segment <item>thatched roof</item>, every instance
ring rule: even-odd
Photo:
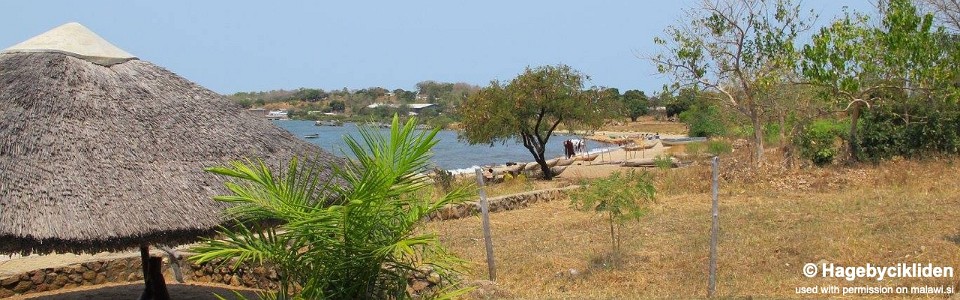
[[[105,66],[55,50],[46,52],[33,51],[0,53],[0,242],[0,253],[88,252],[129,248],[143,242],[165,244],[188,242],[208,233],[224,220],[222,213],[224,205],[210,198],[225,193],[223,178],[203,171],[205,167],[224,165],[232,160],[263,157],[269,164],[277,166],[296,156],[319,159],[320,163],[337,163],[341,160],[296,137],[259,116],[247,112],[222,96],[146,61],[132,60]]]
[[[136,59],[133,55],[113,45],[81,24],[73,22],[62,25],[4,50],[3,53],[27,53],[31,52],[50,53],[61,53],[90,61],[97,64],[107,66]]]

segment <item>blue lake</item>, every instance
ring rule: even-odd
[[[496,164],[503,164],[507,162],[526,162],[533,161],[533,156],[522,144],[515,141],[510,141],[505,144],[483,145],[472,145],[458,140],[456,131],[444,130],[437,134],[438,143],[433,149],[433,163],[440,168],[450,170],[465,171],[477,166]],[[350,135],[359,140],[359,129],[355,123],[347,123],[342,126],[315,126],[313,121],[274,121],[275,124],[289,131],[299,138],[317,145],[326,150],[339,156],[345,156],[346,146],[343,140],[344,136]],[[563,140],[580,138],[580,136],[552,136],[549,140],[546,152],[548,158],[563,156]],[[596,142],[588,141],[587,145],[590,150],[610,146]],[[303,138],[309,134],[318,134],[319,138]],[[382,129],[385,133],[388,129]]]

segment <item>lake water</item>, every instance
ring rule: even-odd
[[[496,164],[503,164],[507,162],[528,162],[533,161],[533,156],[522,144],[512,141],[502,145],[498,143],[493,146],[485,145],[470,145],[457,139],[457,131],[443,130],[437,134],[438,143],[433,149],[434,155],[432,160],[435,165],[443,169],[459,172],[470,171],[478,166]],[[359,129],[355,123],[347,123],[342,126],[315,126],[313,121],[272,121],[277,125],[288,130],[296,136],[304,140],[317,145],[326,150],[339,156],[344,156],[343,151],[348,151],[342,137],[349,135],[359,139]],[[545,157],[551,158],[563,155],[563,140],[581,138],[577,136],[554,136],[549,139]],[[598,142],[588,141],[587,145],[591,152],[600,151],[611,145],[602,144]],[[303,138],[309,134],[319,134],[319,138]],[[389,129],[382,129],[385,133]]]

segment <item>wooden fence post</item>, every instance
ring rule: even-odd
[[[718,188],[719,158],[716,156],[712,158],[712,220],[710,246],[709,267],[709,278],[707,294],[708,298],[713,298],[716,291],[717,253],[719,229],[718,204]]]
[[[484,177],[480,168],[475,170],[480,198],[480,205],[482,217],[482,223],[488,268],[489,278],[492,281],[496,281],[496,271],[490,227],[489,214],[489,210],[484,187]]]

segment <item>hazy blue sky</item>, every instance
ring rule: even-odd
[[[67,22],[80,22],[124,50],[168,69],[220,93],[305,87],[332,89],[374,87],[414,89],[417,82],[427,80],[469,83],[483,85],[493,79],[510,80],[528,66],[565,63],[591,76],[593,85],[650,91],[657,90],[665,81],[648,62],[637,57],[657,52],[651,39],[682,17],[681,8],[693,5],[694,1],[423,1],[123,1],[3,1],[0,6],[5,15],[0,20],[0,48],[5,48]],[[858,9],[870,7],[866,0],[807,0],[804,5],[820,13],[822,23],[836,15],[845,4]]]

